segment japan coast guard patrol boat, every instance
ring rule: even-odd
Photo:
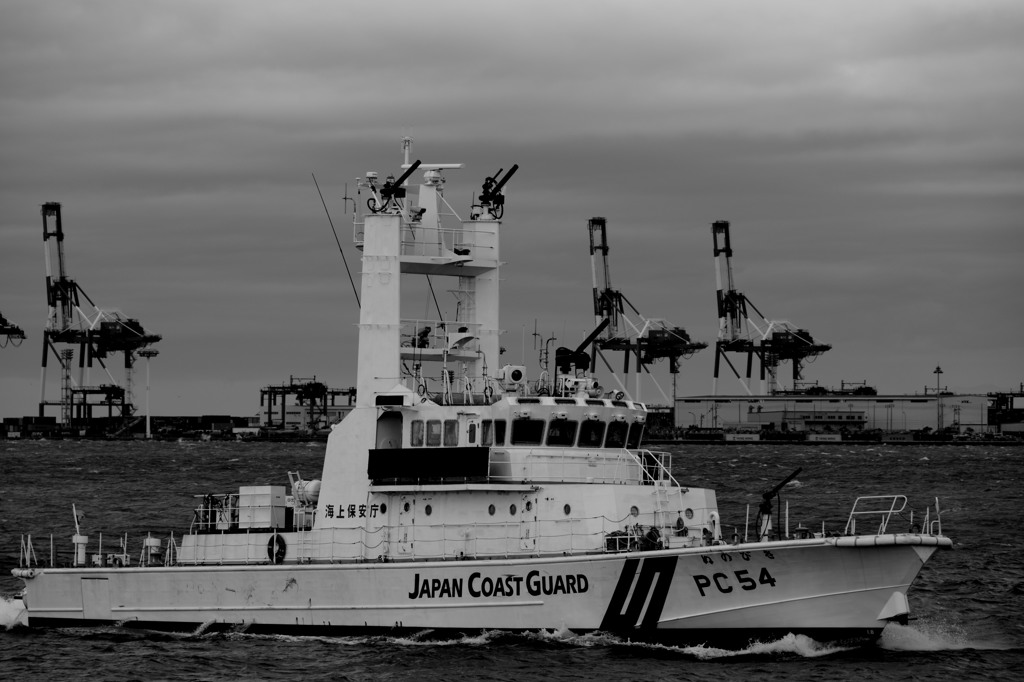
[[[327,633],[568,629],[575,632],[604,631],[632,639],[675,641],[741,640],[804,633],[819,639],[877,636],[889,621],[907,619],[907,590],[930,555],[952,542],[941,534],[938,504],[907,533],[888,530],[908,502],[900,495],[858,499],[843,532],[788,535],[770,517],[781,484],[766,493],[751,541],[723,537],[714,491],[678,483],[670,471],[670,455],[641,447],[647,407],[620,392],[606,392],[589,374],[588,344],[558,353],[554,380],[528,381],[524,367],[499,364],[499,244],[505,185],[518,167],[487,179],[467,221],[459,219],[443,197],[444,173],[462,164],[410,163],[407,140],[405,173],[381,183],[374,172],[361,179],[353,236],[362,253],[356,408],[331,430],[320,482],[289,472],[290,486],[241,487],[236,491],[199,496],[192,525],[183,535],[138,538],[142,553],[129,552],[126,537],[117,552],[105,553],[76,526],[71,561],[39,562],[30,538],[22,541],[22,566],[13,572],[25,582],[24,599],[30,626],[117,625],[159,629],[229,628],[257,632]],[[428,277],[451,281],[458,311],[452,318],[424,320],[402,316],[403,288]],[[405,184],[416,171],[423,175],[417,191]]]

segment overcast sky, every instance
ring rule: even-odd
[[[731,220],[736,286],[769,318],[794,322],[834,348],[805,369],[805,377],[827,386],[863,379],[883,392],[912,392],[935,386],[936,364],[951,391],[1015,390],[1024,378],[1024,265],[1024,11],[1019,2],[465,2],[33,2],[0,1],[0,311],[30,336],[20,347],[0,349],[0,416],[35,414],[39,400],[42,333],[46,312],[40,204],[62,202],[68,272],[101,307],[121,310],[164,337],[152,366],[151,410],[156,414],[255,413],[261,387],[315,375],[335,388],[355,385],[357,306],[310,173],[317,173],[350,265],[359,266],[341,196],[365,171],[397,172],[402,135],[414,138],[414,159],[467,164],[448,174],[448,199],[462,212],[486,175],[517,162],[521,169],[507,187],[502,300],[506,360],[536,367],[533,328],[573,347],[593,326],[587,219],[608,218],[612,283],[648,318],[664,318],[713,346],[717,331],[711,222]],[[709,348],[682,364],[679,395],[711,393],[714,352]],[[721,380],[719,391],[741,392],[736,380]],[[672,386],[661,363],[655,372],[667,392]],[[655,389],[643,388],[644,400],[662,402]]]

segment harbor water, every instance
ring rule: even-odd
[[[147,532],[163,538],[188,528],[196,495],[231,492],[241,485],[287,485],[287,471],[299,471],[305,479],[320,477],[324,449],[322,443],[140,442],[13,441],[0,443],[0,677],[11,680],[74,679],[218,680],[237,679],[371,680],[721,680],[769,677],[793,680],[932,679],[982,680],[1021,677],[1024,660],[1024,446],[818,445],[697,445],[662,447],[673,453],[673,472],[680,483],[716,489],[725,537],[743,536],[748,505],[752,520],[761,494],[800,467],[802,472],[782,491],[791,530],[799,523],[814,530],[841,530],[856,496],[905,493],[919,513],[938,496],[944,533],[954,539],[954,550],[936,553],[909,593],[913,619],[907,626],[889,625],[877,643],[820,642],[794,635],[736,650],[642,644],[600,634],[579,634],[558,629],[522,634],[493,631],[440,640],[427,633],[414,637],[304,637],[251,635],[244,632],[166,634],[115,627],[42,630],[21,625],[20,582],[9,574],[17,565],[22,534],[31,534],[37,556],[48,559],[51,533],[58,549],[68,556],[74,531],[73,502],[92,544],[103,533],[105,551],[112,551],[126,531],[134,559]]]

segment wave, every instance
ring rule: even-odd
[[[774,640],[751,643],[743,648],[731,649],[708,645],[675,645],[630,640],[599,631],[582,634],[563,629],[520,632],[493,630],[454,636],[427,629],[407,635],[369,635],[343,636],[252,634],[237,630],[229,633],[208,633],[203,629],[182,637],[189,638],[262,639],[292,642],[320,642],[348,646],[383,644],[400,647],[420,648],[476,647],[511,645],[546,648],[552,647],[579,648],[625,648],[641,653],[676,656],[704,661],[723,659],[794,657],[812,659],[832,656],[871,647],[869,642],[821,642],[807,636],[791,633]],[[890,651],[930,652],[972,649],[987,650],[1011,650],[1014,646],[998,642],[971,641],[960,628],[951,624],[932,623],[914,626],[887,625],[875,646]]]
[[[741,649],[726,649],[707,645],[685,646],[679,647],[675,646],[640,643],[631,643],[631,646],[665,650],[679,653],[701,660],[709,660],[755,656],[762,657],[766,656],[771,657],[787,655],[805,658],[817,658],[853,650],[858,647],[819,642],[809,637],[790,633],[776,640],[764,642],[754,642]]]
[[[680,654],[702,660],[754,656],[794,655],[806,658],[816,658],[851,650],[857,647],[835,645],[830,643],[822,643],[804,635],[788,634],[776,640],[764,642],[754,642],[741,649],[730,649],[704,645],[680,646],[638,641],[625,640],[613,635],[601,632],[596,632],[578,635],[568,630],[550,631],[530,632],[522,636],[532,639],[548,642],[554,642],[581,647],[590,647],[613,646]]]
[[[27,625],[27,613],[22,599],[4,596],[0,596],[0,626],[7,630],[19,625]]]
[[[433,648],[460,646],[471,647],[500,646],[504,644],[525,644],[537,647],[596,648],[607,647],[628,648],[636,651],[675,655],[702,660],[749,657],[797,656],[804,658],[817,658],[858,649],[857,646],[822,643],[803,635],[789,634],[773,641],[757,642],[740,649],[728,649],[705,645],[681,646],[629,640],[600,631],[581,634],[563,629],[520,632],[493,630],[455,636],[445,636],[428,629],[410,635],[326,636],[274,635],[237,632],[215,634],[195,633],[190,636],[209,637],[223,637],[229,639],[265,639],[291,642],[304,641],[330,642],[349,646],[381,643],[401,647]]]
[[[924,652],[947,651],[956,651],[968,649],[995,650],[1004,650],[1013,649],[1013,645],[991,641],[972,641],[962,627],[955,623],[947,621],[932,621],[925,623],[919,623],[913,626],[906,626],[893,623],[886,625],[878,642],[880,648],[892,651],[919,651]]]
[[[791,633],[774,640],[751,643],[743,648],[731,649],[708,645],[674,645],[625,639],[601,631],[578,634],[566,628],[523,632],[492,630],[453,636],[428,629],[405,635],[368,635],[346,636],[262,634],[246,633],[244,625],[227,632],[209,632],[212,621],[200,625],[191,632],[167,633],[111,627],[67,630],[78,636],[108,637],[120,633],[143,639],[192,640],[220,639],[235,640],[271,640],[285,642],[319,642],[345,646],[386,645],[413,648],[478,647],[510,645],[546,648],[557,647],[590,649],[595,648],[624,648],[643,654],[678,656],[703,661],[726,659],[794,657],[812,659],[837,655],[871,646],[863,643],[820,642],[810,637]],[[951,622],[934,621],[907,626],[889,623],[875,646],[888,651],[927,652],[974,650],[1013,650],[1014,645],[993,641],[971,640],[961,627]],[[0,596],[0,626],[7,630],[28,624],[23,600],[16,597]]]

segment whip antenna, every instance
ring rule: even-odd
[[[361,307],[358,292],[355,286],[354,281],[336,231],[327,206],[315,177],[315,173],[311,173],[320,198],[325,209],[330,226],[334,235],[346,269],[354,294],[357,303],[357,307]]]

